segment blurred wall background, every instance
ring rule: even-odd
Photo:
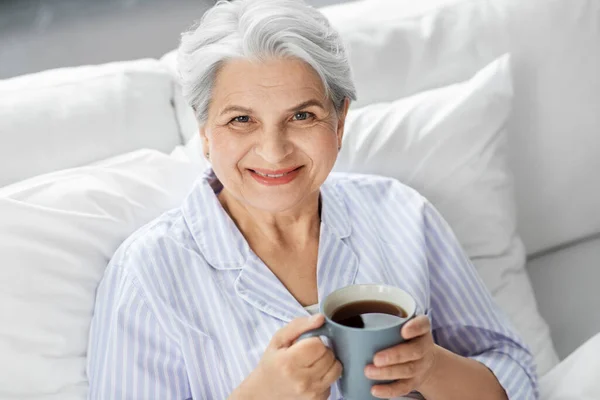
[[[0,0],[0,79],[60,67],[102,63],[121,60],[128,60],[146,57],[158,57],[177,46],[180,33],[186,29],[210,7],[214,4],[215,0]],[[342,2],[347,0],[306,0],[310,5],[321,6]]]

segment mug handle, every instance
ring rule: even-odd
[[[326,320],[323,325],[320,327],[306,332],[299,336],[296,340],[296,342],[306,339],[314,337],[325,336],[331,339],[330,329],[328,324]]]

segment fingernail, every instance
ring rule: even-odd
[[[365,376],[367,376],[369,378],[374,378],[375,372],[374,368],[370,367],[366,367],[365,370]]]

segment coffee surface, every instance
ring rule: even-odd
[[[335,322],[349,327],[358,328],[379,328],[393,325],[403,318],[406,318],[407,314],[405,310],[398,306],[389,302],[369,300],[367,301],[359,301],[346,304],[336,310],[333,314],[331,319]]]

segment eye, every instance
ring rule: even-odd
[[[314,117],[314,114],[309,112],[298,112],[294,114],[294,120],[303,121],[308,120]]]
[[[248,116],[244,115],[242,116],[238,116],[233,118],[230,122],[245,123],[250,122],[250,117]]]

